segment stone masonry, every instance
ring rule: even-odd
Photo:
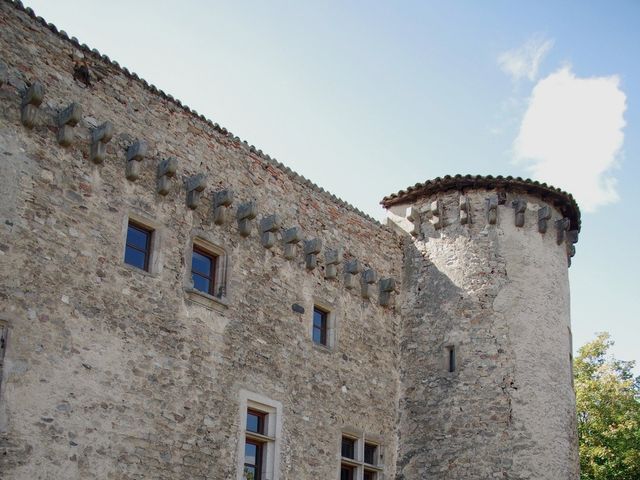
[[[81,44],[15,1],[1,0],[0,5],[0,479],[241,479],[248,404],[272,405],[275,430],[269,427],[262,480],[340,479],[343,433],[377,444],[376,464],[353,466],[358,480],[368,468],[376,480],[463,479],[578,479],[575,397],[572,389],[568,270],[580,227],[580,213],[571,196],[545,184],[515,178],[458,176],[435,179],[386,197],[387,225],[378,223],[97,52]],[[148,270],[141,270],[123,262],[128,225],[132,220],[153,230]],[[194,288],[190,269],[194,245],[204,246],[216,255],[216,292],[208,295]],[[314,306],[328,312],[327,345],[312,341]]]

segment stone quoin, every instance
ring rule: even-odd
[[[578,453],[572,372],[568,269],[580,228],[580,211],[570,195],[545,184],[519,178],[480,176],[445,177],[421,183],[381,200],[389,215],[384,225],[319,187],[103,55],[57,29],[17,1],[0,0],[0,477],[4,480],[111,478],[273,480],[578,479]]]

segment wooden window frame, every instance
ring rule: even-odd
[[[209,288],[205,293],[215,297],[216,296],[216,289],[218,286],[216,280],[219,256],[196,243],[193,242],[191,264],[191,275],[197,275],[209,281]],[[193,254],[196,253],[208,258],[211,262],[211,268],[208,276],[201,272],[194,270]],[[194,290],[203,291],[196,288],[194,283]]]
[[[266,422],[268,414],[264,412],[251,408],[247,408],[247,416],[251,414],[252,415],[258,417],[258,427],[257,431],[249,430],[247,427],[246,431],[252,434],[265,435],[267,434],[265,426],[267,422]]]
[[[150,271],[149,267],[152,251],[152,238],[154,234],[154,229],[147,226],[130,218],[128,218],[127,229],[125,239],[125,248],[124,257],[126,260],[126,254],[128,247],[136,251],[144,254],[144,268],[141,270],[148,272]],[[128,235],[130,227],[146,235],[145,249],[143,250],[136,246],[128,242]],[[140,268],[136,265],[133,265],[125,261],[126,264],[136,268]]]
[[[329,347],[329,340],[328,336],[329,332],[329,320],[330,312],[323,308],[318,306],[319,305],[314,305],[313,309],[312,328],[312,339],[315,344],[321,345],[325,347]],[[321,323],[320,327],[316,327],[316,312],[320,313],[321,317]],[[316,330],[319,330],[320,336],[319,342],[315,340],[316,335],[315,334]]]

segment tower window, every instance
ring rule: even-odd
[[[149,262],[151,254],[151,242],[153,230],[146,227],[136,222],[129,220],[127,232],[124,260],[124,262],[145,271],[149,271]]]
[[[326,346],[328,346],[328,312],[316,306],[313,311],[313,339],[314,343]]]
[[[455,346],[451,345],[451,346],[446,347],[447,353],[447,359],[448,372],[455,372],[457,367],[456,366],[456,355]]]

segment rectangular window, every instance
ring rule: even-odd
[[[282,404],[258,394],[240,390],[240,421],[241,429],[237,452],[237,468],[235,480],[280,480],[279,463],[280,441],[282,422]]]
[[[381,463],[383,457],[380,444],[378,439],[372,439],[366,434],[349,431],[343,434],[341,438],[341,453],[340,476],[341,480],[345,479],[360,480],[380,480],[384,469]]]
[[[124,259],[125,263],[149,272],[149,262],[151,254],[151,241],[153,230],[130,220],[128,224]]]
[[[316,306],[315,305],[313,312],[313,339],[314,343],[315,343],[327,346],[328,344],[327,338],[328,322],[328,312]]]
[[[216,270],[217,256],[195,245],[193,246],[191,272],[192,274],[193,285],[196,290],[215,296],[216,294],[215,276]]]

